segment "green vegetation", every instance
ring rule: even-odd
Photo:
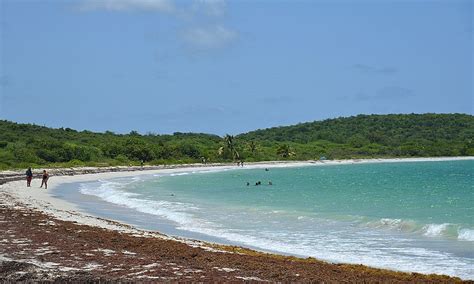
[[[278,127],[262,130],[258,130],[237,136],[236,140],[251,141],[263,146],[265,159],[272,153],[267,149],[276,144],[289,146],[290,150],[295,155],[286,155],[286,150],[281,148],[282,155],[296,160],[323,157],[331,159],[342,158],[389,157],[465,156],[474,155],[474,116],[463,114],[395,114],[391,115],[360,115],[353,117],[330,119],[318,122],[302,123],[294,126]],[[279,156],[271,156],[273,160]]]
[[[353,117],[331,119],[320,121],[254,131],[236,136],[227,135],[223,138],[215,135],[186,133],[175,133],[171,135],[140,134],[135,131],[125,134],[116,134],[112,132],[98,133],[87,131],[78,131],[68,128],[55,129],[28,124],[19,124],[7,121],[0,121],[0,169],[19,168],[43,166],[54,167],[81,166],[138,165],[142,162],[153,165],[202,162],[204,158],[208,162],[228,162],[238,160],[253,161],[276,160],[305,160],[325,158],[332,159],[382,157],[464,156],[474,155],[474,116],[463,114],[402,114],[398,115],[361,115]]]

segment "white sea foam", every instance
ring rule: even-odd
[[[179,176],[188,175],[191,173],[187,172],[183,172],[179,173],[173,173],[169,175],[171,176]]]
[[[160,216],[180,224],[190,222],[190,215],[183,210],[196,210],[196,206],[189,206],[183,203],[177,202],[160,201],[141,199],[139,194],[124,191],[119,189],[124,185],[117,182],[109,181],[103,181],[98,187],[94,187],[88,184],[82,184],[80,190],[81,193],[98,197],[105,201],[115,204],[124,206],[138,211],[144,213]]]
[[[451,239],[456,238],[460,240],[470,241],[474,241],[474,230],[460,228],[460,226],[456,224],[447,223],[437,224],[428,224],[424,225],[416,222],[412,220],[394,219],[388,218],[383,218],[379,220],[366,223],[360,223],[363,225],[367,224],[369,227],[374,228],[387,229],[410,233],[416,233],[425,236],[425,237]]]
[[[442,271],[446,274],[460,277],[471,280],[474,276],[469,270],[473,261],[460,259],[445,253],[422,248],[391,247],[378,237],[349,241],[345,238],[334,234],[322,234],[314,236],[303,233],[260,231],[244,231],[237,233],[227,229],[216,227],[198,226],[192,223],[187,223],[186,225],[182,224],[179,228],[181,229],[214,236],[245,245],[288,254],[314,257],[328,261],[361,264],[377,267],[395,269],[403,271],[414,271],[422,273],[438,273]],[[383,251],[372,247],[385,247]]]
[[[197,169],[190,171],[179,172],[175,173],[167,174],[162,173],[160,174],[156,174],[150,175],[154,177],[173,176],[180,176],[192,174],[204,174],[209,173],[224,172],[230,170],[236,170],[234,169],[230,169],[226,168],[216,167],[217,168],[205,169]]]
[[[460,229],[458,232],[458,239],[466,241],[473,241],[474,243],[474,230],[470,229]]]
[[[211,173],[222,172],[230,170],[231,169],[221,168],[214,168],[216,169],[200,170],[192,171],[193,174],[202,174]]]
[[[449,223],[444,223],[442,224],[429,224],[423,227],[424,233],[425,236],[434,237],[438,237],[443,236],[445,231],[448,229]]]

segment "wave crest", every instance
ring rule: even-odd
[[[474,243],[474,230],[472,229],[460,229],[458,233],[458,239],[466,241],[473,241]]]
[[[443,238],[456,239],[466,241],[474,241],[474,229],[463,228],[458,224],[445,223],[439,224],[421,224],[417,222],[412,220],[408,220],[387,218],[382,218],[376,221],[372,221],[367,223],[368,226],[373,228],[382,229],[394,230],[407,233],[413,233],[422,235],[426,237],[435,238]]]
[[[373,222],[369,222],[369,226],[371,227],[380,228],[384,228],[401,231],[407,232],[411,232],[416,230],[419,227],[415,221],[411,220],[395,219],[387,218],[383,218]]]
[[[441,224],[429,224],[424,226],[423,229],[424,232],[423,235],[431,237],[435,237],[442,236],[446,235],[450,225],[449,223],[445,223]]]

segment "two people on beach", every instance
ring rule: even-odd
[[[33,178],[33,175],[31,167],[29,167],[26,172],[27,187],[31,187],[31,182]],[[44,184],[46,190],[47,188],[47,184],[49,177],[49,175],[47,171],[45,170],[43,170],[42,178],[42,182],[40,188],[42,188]]]

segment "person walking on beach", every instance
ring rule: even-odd
[[[26,172],[27,187],[30,187],[31,185],[31,183],[33,176],[32,172],[31,167],[29,167]]]
[[[44,184],[46,190],[47,188],[47,182],[49,178],[49,175],[46,170],[43,170],[42,181],[40,188],[42,188]]]

